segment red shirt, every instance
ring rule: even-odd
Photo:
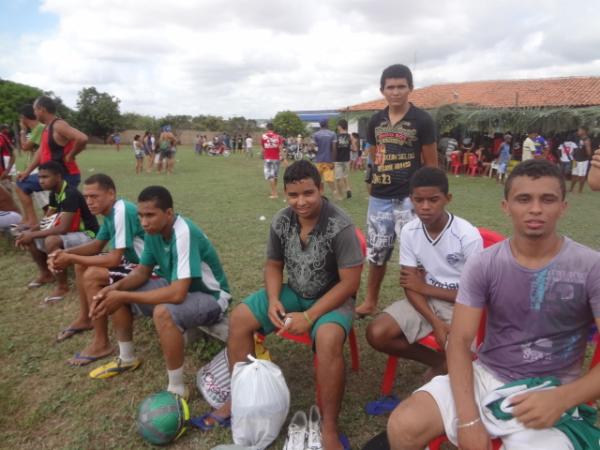
[[[73,151],[75,142],[70,140],[64,147],[55,142],[51,133],[54,122],[61,119],[57,119],[43,129],[40,145],[40,164],[53,160],[59,162],[57,159],[52,157],[52,149],[54,149],[56,155],[60,156],[60,161],[63,163],[67,170],[68,174],[72,175],[81,173],[77,164],[74,160],[67,162],[64,161],[64,157],[69,153]]]
[[[0,166],[0,176],[3,174],[6,168],[5,163],[4,157],[9,158],[11,155],[12,144],[11,143],[9,137],[2,133],[0,133],[0,159],[1,157]]]
[[[283,143],[283,138],[279,135],[273,131],[270,130],[263,134],[261,140],[261,144],[264,150],[264,160],[280,160],[280,148]]]

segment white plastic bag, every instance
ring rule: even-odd
[[[278,366],[269,361],[259,360],[248,354],[249,362],[236,363],[233,372],[231,384],[232,408],[232,430],[233,440],[235,444],[247,446],[259,450],[265,449],[276,439],[286,419],[290,404],[290,393],[282,373]]]

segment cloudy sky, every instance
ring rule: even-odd
[[[413,69],[417,88],[437,83],[492,79],[600,75],[600,11],[595,1],[583,0],[501,0],[492,2],[477,0],[431,1],[379,0],[45,0],[0,0],[0,77],[53,91],[74,108],[79,89],[92,85],[121,99],[121,111],[156,115],[191,114],[243,115],[252,118],[268,118],[281,110],[332,109],[378,98],[378,79],[383,67],[400,61]]]

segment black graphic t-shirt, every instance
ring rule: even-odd
[[[336,158],[335,162],[347,162],[350,160],[351,142],[351,138],[350,134],[346,133],[341,133],[337,135],[337,147]]]
[[[422,146],[431,144],[435,142],[435,127],[432,117],[425,111],[410,104],[410,108],[402,119],[395,124],[391,124],[387,108],[378,112],[372,116],[367,129],[367,140],[370,145],[375,147],[373,162],[374,162],[371,195],[380,198],[403,198],[409,195],[409,180],[413,173],[421,167],[421,154]]]
[[[300,226],[297,216],[289,206],[276,214],[271,224],[269,240],[267,246],[267,257],[272,260],[283,261],[287,272],[288,286],[303,298],[317,300],[339,282],[338,270],[357,266],[363,264],[363,254],[352,221],[345,212],[325,199],[324,199],[318,222],[309,234],[308,242],[304,245],[300,238]]]

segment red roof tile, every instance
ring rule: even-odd
[[[481,81],[433,85],[413,90],[409,100],[417,106],[426,109],[431,109],[448,104],[456,104],[495,108],[518,107],[549,107],[572,106],[591,106],[600,105],[600,77],[567,77],[542,79]],[[378,110],[386,107],[385,99],[381,99],[350,106],[343,110],[354,111],[365,111]]]

